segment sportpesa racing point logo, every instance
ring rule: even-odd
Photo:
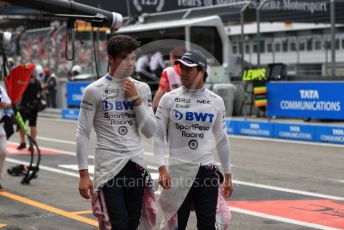
[[[123,136],[127,134],[128,132],[128,128],[124,126],[120,126],[118,129],[118,133]]]
[[[189,148],[194,150],[195,149],[199,148],[198,147],[198,143],[197,140],[190,140],[188,143]]]
[[[176,130],[180,132],[181,138],[185,138],[190,140],[186,143],[191,150],[196,150],[199,146],[198,140],[201,140],[205,138],[205,133],[209,131],[211,127],[211,123],[213,122],[215,115],[211,113],[197,112],[193,112],[189,111],[184,113],[178,110],[174,109],[170,112],[172,113],[172,117],[175,121],[175,126]]]
[[[134,112],[132,111],[133,109],[133,104],[132,102],[124,101],[117,101],[103,100],[102,103],[103,114],[105,119],[109,120],[111,126],[120,126],[118,129],[118,133],[123,136],[127,134],[129,129],[125,126],[131,126],[136,124],[136,116]]]

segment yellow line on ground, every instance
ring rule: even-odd
[[[0,224],[0,228],[5,227],[8,225],[6,224]]]
[[[79,215],[86,214],[90,214],[93,212],[90,210],[84,210],[86,211],[81,211],[71,212],[72,214]]]
[[[98,227],[98,222],[94,220],[80,216],[77,215],[70,212],[65,211],[48,205],[35,201],[31,200],[27,198],[23,197],[7,192],[0,192],[0,195],[32,206],[60,215],[74,220],[88,224],[93,226]]]

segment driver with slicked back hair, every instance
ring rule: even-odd
[[[149,185],[149,178],[144,161],[144,150],[140,140],[142,134],[147,138],[151,138],[157,128],[151,106],[151,92],[149,86],[145,83],[134,80],[131,76],[134,70],[135,60],[135,50],[139,47],[139,43],[132,37],[124,35],[116,35],[110,38],[107,47],[109,70],[105,76],[87,86],[83,93],[76,135],[76,150],[80,176],[79,191],[82,197],[88,199],[92,196],[92,204],[94,213],[98,218],[100,229],[127,230],[137,230],[139,223],[143,223],[140,219],[142,211],[144,193]],[[94,178],[92,183],[88,172],[89,138],[92,127],[94,128],[97,138],[95,150],[95,159]]]

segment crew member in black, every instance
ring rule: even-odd
[[[41,85],[39,81],[36,77],[34,73],[31,76],[29,85],[23,95],[19,106],[19,110],[25,123],[28,119],[29,120],[30,132],[30,134],[33,140],[36,140],[37,132],[37,120],[39,101],[41,96],[41,92],[42,90]],[[24,131],[23,130],[19,128],[20,144],[17,148],[18,150],[26,148],[25,137]],[[31,147],[30,145],[29,150],[31,150],[32,146]]]

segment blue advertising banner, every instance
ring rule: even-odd
[[[274,123],[273,131],[274,133],[274,137],[277,138],[290,139],[295,140],[310,141],[314,141],[315,137],[315,128],[314,126],[306,125],[290,124],[278,123]]]
[[[315,140],[321,142],[327,142],[331,143],[344,144],[344,127],[339,127],[331,126],[333,127],[325,126],[318,126],[316,129],[316,133]]]
[[[338,144],[344,144],[344,126],[331,126],[319,125],[291,123],[281,123],[272,121],[266,122],[256,122],[251,120],[226,119],[227,134],[232,135],[236,135],[255,136],[271,138],[286,139],[302,141],[309,141]]]
[[[285,117],[306,118],[335,119],[344,120],[344,99],[343,95],[344,89],[344,82],[267,82],[268,110],[268,116],[273,117]]]
[[[227,130],[227,134],[237,134],[237,130],[236,126],[237,122],[236,120],[225,120]]]
[[[66,119],[77,120],[79,116],[79,111],[80,113],[79,109],[64,109],[61,111],[61,115],[63,119]]]
[[[82,94],[85,88],[91,82],[67,82],[66,84],[67,102],[67,106],[75,106],[79,107],[81,102]]]
[[[272,123],[267,122],[263,122],[243,121],[235,121],[236,125],[236,133],[240,135],[256,136],[265,137],[272,137],[273,135]]]

